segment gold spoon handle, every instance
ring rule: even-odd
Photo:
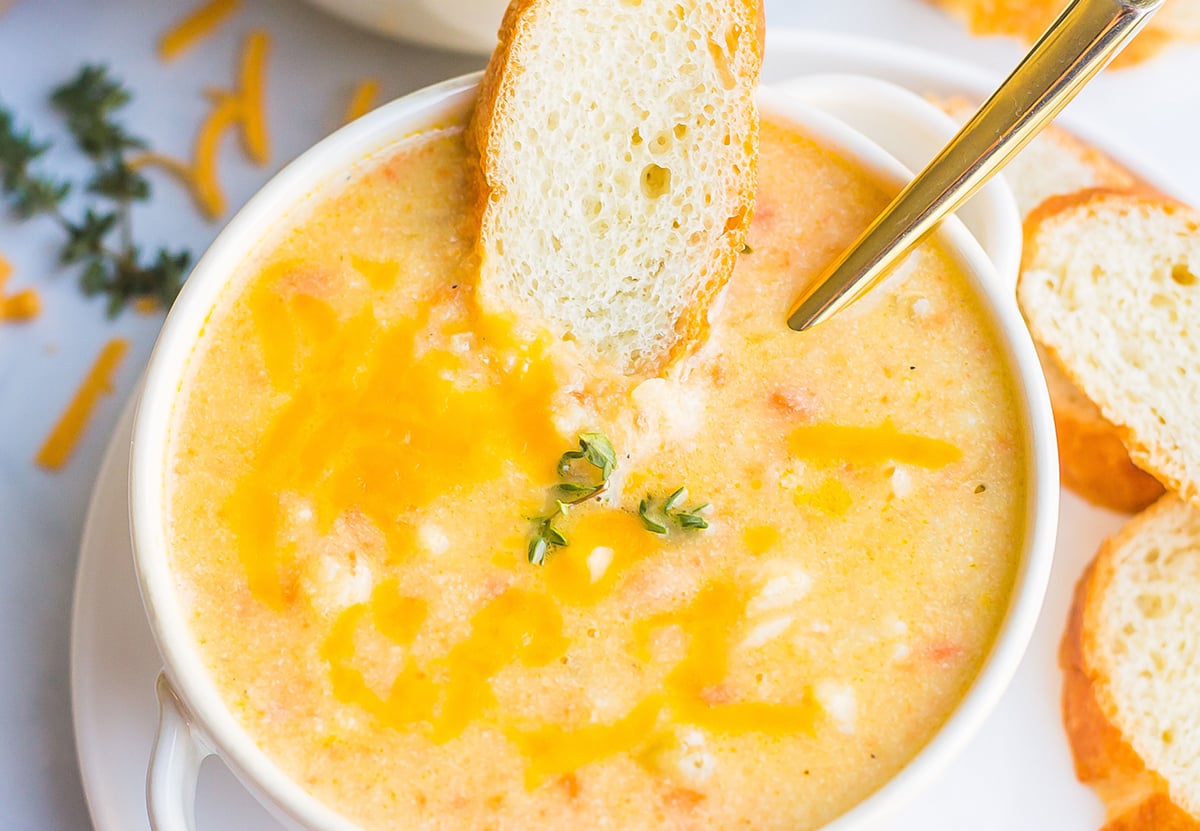
[[[790,311],[788,325],[800,332],[836,314],[875,285],[898,260],[981,187],[1058,114],[1065,105],[1109,62],[1151,17],[1164,0],[1076,0],[1056,20],[1007,79],[949,143],[800,298]]]

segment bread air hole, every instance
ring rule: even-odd
[[[709,37],[708,42],[708,48],[723,89],[732,90],[736,86],[737,80],[729,64],[728,57],[720,44]]]
[[[649,164],[642,170],[641,181],[642,194],[651,199],[657,199],[670,192],[671,184],[671,169],[654,164]]]
[[[648,146],[651,155],[658,156],[670,150],[673,143],[672,133],[665,131],[658,133],[650,142]]]
[[[1165,606],[1161,597],[1157,595],[1145,594],[1137,595],[1136,603],[1141,614],[1147,619],[1154,619],[1161,618],[1166,611]]]
[[[1186,263],[1176,263],[1172,268],[1170,274],[1172,280],[1176,283],[1182,286],[1190,286],[1197,283],[1197,277],[1190,269]]]

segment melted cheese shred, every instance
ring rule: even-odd
[[[38,465],[49,470],[58,470],[66,463],[76,446],[99,399],[113,391],[113,376],[127,352],[129,344],[127,340],[118,338],[109,341],[103,348],[72,399],[36,455],[35,460]]]
[[[211,0],[198,6],[182,18],[162,35],[159,41],[158,50],[160,59],[165,62],[171,61],[205,38],[212,35],[219,26],[239,9],[241,0]]]
[[[829,424],[806,425],[795,428],[789,435],[788,446],[793,455],[825,465],[843,462],[856,465],[872,465],[893,462],[933,469],[940,469],[962,458],[962,450],[950,442],[898,430],[889,418],[877,427],[865,427]]]
[[[241,479],[222,510],[234,533],[253,595],[273,608],[282,608],[294,598],[298,577],[291,559],[294,544],[280,537],[278,505],[281,494],[294,492],[313,506],[319,533],[329,533],[335,522],[351,513],[369,520],[385,540],[389,558],[400,561],[411,555],[412,526],[400,516],[417,512],[448,491],[497,478],[514,458],[529,472],[551,471],[560,448],[547,405],[556,381],[541,342],[519,343],[502,324],[483,324],[491,335],[483,366],[467,366],[467,358],[443,349],[425,347],[429,323],[419,317],[387,322],[379,320],[370,301],[342,321],[328,302],[309,294],[279,290],[298,268],[288,261],[268,268],[248,300],[269,385],[288,399],[264,431],[255,470]]]

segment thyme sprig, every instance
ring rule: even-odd
[[[561,480],[551,488],[554,499],[554,508],[546,515],[533,518],[535,529],[527,551],[528,561],[534,565],[543,565],[554,548],[568,546],[568,540],[553,524],[555,520],[568,515],[571,507],[595,498],[604,493],[617,466],[616,453],[609,439],[601,433],[591,432],[578,436],[579,449],[565,452],[560,458],[556,469]]]
[[[683,530],[701,530],[709,528],[709,523],[701,514],[711,503],[704,503],[685,510],[679,506],[687,496],[686,487],[680,487],[673,492],[656,507],[654,497],[648,494],[639,504],[639,516],[645,528],[653,533],[664,536],[668,535],[670,523]]]
[[[18,128],[11,112],[0,105],[0,184],[13,214],[22,221],[41,214],[52,217],[67,235],[59,254],[60,265],[81,265],[80,285],[86,296],[106,295],[108,316],[113,317],[133,298],[151,298],[168,307],[179,291],[191,262],[191,252],[162,247],[146,257],[132,236],[131,205],[149,199],[150,183],[127,162],[126,151],[145,149],[145,140],[130,134],[115,116],[130,101],[130,93],[101,66],[85,65],[72,80],[53,89],[50,99],[52,106],[62,115],[78,149],[93,163],[93,172],[83,184],[83,191],[93,197],[77,222],[63,213],[63,204],[73,189],[72,183],[34,170],[34,164],[51,146],[49,142],[36,140],[28,130]]]

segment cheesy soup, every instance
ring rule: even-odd
[[[965,693],[993,641],[1014,583],[1026,507],[1025,432],[996,331],[955,263],[934,243],[923,245],[885,285],[835,320],[803,335],[787,330],[783,317],[801,288],[885,205],[885,193],[861,171],[780,124],[763,124],[759,192],[748,245],[699,348],[662,378],[632,379],[578,361],[571,345],[482,312],[473,304],[474,253],[468,156],[459,127],[410,138],[260,247],[204,327],[175,406],[169,449],[169,544],[177,591],[202,656],[233,715],[278,766],[322,802],[365,828],[817,828],[881,786],[927,742]]]

